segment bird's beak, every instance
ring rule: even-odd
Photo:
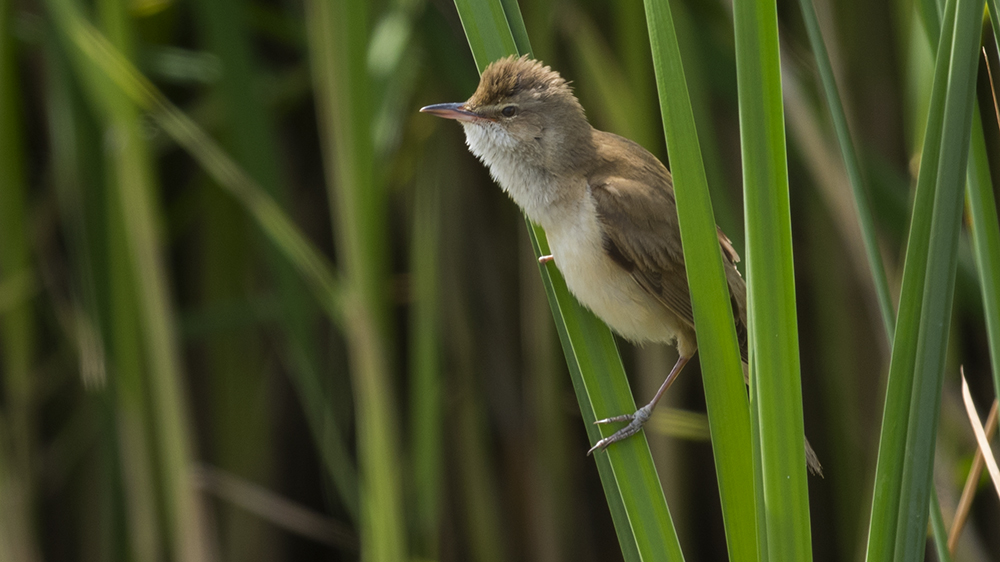
[[[470,122],[483,118],[474,112],[469,111],[465,108],[464,103],[443,103],[441,104],[436,104],[423,107],[418,111],[432,114],[442,118],[453,119],[460,121],[465,121]]]

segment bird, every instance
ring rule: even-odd
[[[558,72],[531,57],[514,55],[491,62],[483,72],[477,89],[466,102],[427,105],[419,111],[461,123],[469,150],[488,168],[492,177],[530,220],[544,228],[551,253],[538,259],[543,264],[554,263],[575,298],[625,339],[637,344],[653,342],[676,346],[679,358],[650,402],[633,413],[600,420],[594,423],[628,422],[626,426],[599,441],[588,451],[588,455],[639,432],[657,404],[698,348],[678,222],[672,177],[667,167],[643,147],[627,138],[592,127],[570,85]],[[729,238],[717,227],[745,377],[748,358],[746,285],[736,266],[740,259]],[[806,440],[807,464],[813,473],[822,474],[820,463]]]

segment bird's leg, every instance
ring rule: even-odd
[[[545,255],[538,258],[538,263],[543,265],[548,263],[554,260],[554,256],[550,254],[551,255]]]
[[[629,422],[627,426],[608,437],[599,440],[587,453],[589,455],[596,450],[602,450],[611,444],[625,439],[637,433],[651,416],[653,410],[659,400],[675,380],[690,358],[681,355],[651,401],[647,404],[632,414],[617,416],[596,421],[593,423],[600,424],[619,422]]]

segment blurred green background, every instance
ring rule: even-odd
[[[465,100],[479,81],[455,7],[448,1],[0,0],[0,561],[339,560],[371,559],[605,561],[622,557],[589,447],[521,216],[466,149],[460,126],[415,112],[425,104]],[[806,430],[825,467],[826,479],[809,479],[815,560],[854,560],[863,556],[889,351],[849,191],[796,2],[779,1]],[[930,85],[932,54],[913,1],[818,0],[817,8],[862,162],[892,292],[897,299],[909,205]],[[542,0],[520,5],[536,56],[570,79],[594,126],[635,139],[666,161],[642,1]],[[742,190],[731,4],[725,1],[672,0],[717,218],[742,255]],[[725,560],[726,549],[698,371],[693,365],[672,389],[646,431],[687,560]],[[983,416],[993,396],[980,291],[967,235],[963,233],[935,475],[942,511],[950,522],[975,447],[959,394],[958,367],[963,364]],[[984,484],[958,549],[958,560],[1000,560],[1000,508]],[[637,402],[649,399],[676,358],[671,348],[621,344]],[[992,164],[999,163],[996,119],[983,109]],[[981,71],[980,102],[993,106]],[[371,536],[395,536],[396,542],[374,544]]]

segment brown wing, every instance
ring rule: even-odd
[[[693,327],[694,323],[676,217],[676,209],[672,193],[665,190],[652,188],[640,182],[618,178],[602,178],[602,181],[590,185],[591,194],[595,202],[598,216],[602,223],[604,248],[610,257],[630,274],[640,286],[682,320]]]
[[[631,274],[640,286],[681,319],[693,327],[694,322],[680,238],[671,175],[649,152],[642,151],[638,154],[633,150],[628,152],[634,160],[624,165],[602,167],[610,173],[598,168],[589,179],[590,192],[603,227],[604,248],[613,260]],[[745,284],[734,264],[740,260],[730,241],[721,230],[716,229],[724,258],[727,278],[742,357],[747,361],[746,298]],[[608,134],[609,141],[638,146],[625,139]],[[632,178],[613,173],[614,169],[631,171]]]

